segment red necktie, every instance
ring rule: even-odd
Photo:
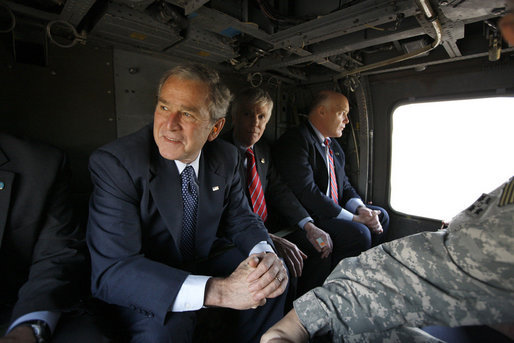
[[[246,152],[247,160],[247,175],[248,179],[247,182],[252,205],[254,212],[261,217],[264,222],[267,218],[267,212],[264,194],[259,176],[257,172],[254,151],[249,147]]]
[[[334,164],[333,156],[333,152],[331,148],[330,147],[330,141],[329,139],[325,139],[325,145],[327,146],[328,150],[329,167],[330,175],[330,185],[331,197],[334,201],[337,205],[338,203],[338,191],[336,178]]]

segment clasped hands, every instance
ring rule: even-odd
[[[275,253],[261,253],[251,255],[241,263],[231,275],[225,278],[212,278],[207,282],[204,302],[205,306],[223,307],[241,310],[256,308],[265,304],[267,298],[274,298],[280,295],[285,291],[288,281],[288,275],[285,266]]]
[[[362,206],[357,209],[357,215],[354,215],[353,220],[356,222],[361,223],[367,226],[373,233],[377,234],[381,234],[383,231],[380,221],[379,216],[381,212],[380,210],[373,210],[363,206]]]

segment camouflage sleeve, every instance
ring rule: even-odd
[[[451,224],[447,231],[421,233],[381,245],[358,256],[341,261],[322,287],[317,288],[295,301],[294,307],[302,323],[311,335],[331,331],[335,341],[351,341],[350,337],[375,332],[383,332],[406,326],[444,325],[451,326],[514,322],[514,263],[513,240],[514,204],[500,206],[502,187],[489,194],[490,199],[478,218],[469,212],[473,206],[456,217],[458,228]],[[483,231],[481,236],[476,230]]]

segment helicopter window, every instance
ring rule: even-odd
[[[513,140],[514,116],[514,97],[491,97],[462,100],[440,101],[404,104],[394,110],[392,117],[393,123],[390,190],[390,203],[393,209],[407,214],[436,219],[449,220],[457,213],[468,206],[486,190],[491,190],[514,175]]]

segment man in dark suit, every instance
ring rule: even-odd
[[[345,155],[337,141],[331,138],[340,137],[348,121],[349,103],[344,95],[331,91],[322,91],[316,96],[309,113],[309,120],[298,127],[287,131],[277,142],[274,158],[282,177],[288,184],[302,204],[321,227],[330,234],[333,243],[332,264],[333,268],[343,257],[354,256],[380,242],[388,229],[389,219],[385,210],[377,206],[365,205],[349,181],[345,173]]]
[[[191,342],[197,311],[204,307],[224,307],[238,310],[238,321],[231,323],[237,342],[253,342],[258,340],[263,332],[281,317],[285,300],[283,294],[288,282],[287,270],[272,248],[272,244],[261,220],[251,211],[245,198],[239,176],[237,154],[233,146],[220,140],[215,141],[225,122],[224,116],[231,98],[230,92],[221,82],[216,72],[202,65],[177,66],[163,76],[159,89],[153,124],[99,149],[90,157],[90,170],[94,187],[91,199],[87,238],[92,260],[92,295],[114,305],[133,342]],[[237,248],[221,250],[232,242]]]
[[[64,341],[58,337],[66,334],[67,328],[64,324],[70,317],[61,313],[77,309],[81,299],[85,298],[88,293],[87,282],[89,275],[87,255],[83,232],[74,218],[69,195],[70,173],[64,153],[52,147],[36,142],[6,134],[0,132],[0,276],[0,329],[8,329],[6,336],[0,338],[0,342],[45,342],[52,336],[53,341]]]
[[[246,183],[245,193],[253,210],[260,215],[268,229],[279,254],[286,262],[292,277],[298,278],[298,287],[296,296],[291,289],[293,298],[302,294],[315,287],[320,286],[331,271],[330,259],[327,258],[332,250],[332,243],[329,235],[315,225],[313,220],[288,187],[281,179],[272,161],[270,145],[262,136],[271,117],[273,106],[273,100],[267,92],[260,88],[248,88],[238,94],[232,104],[231,110],[233,129],[222,137],[232,143],[238,148],[241,157],[240,170],[241,179]],[[252,170],[253,165],[261,186],[258,190],[252,189],[252,183],[255,179]],[[318,245],[318,237],[328,243],[323,246]],[[259,192],[263,194],[261,206],[257,200]],[[275,235],[279,231],[282,236]]]

